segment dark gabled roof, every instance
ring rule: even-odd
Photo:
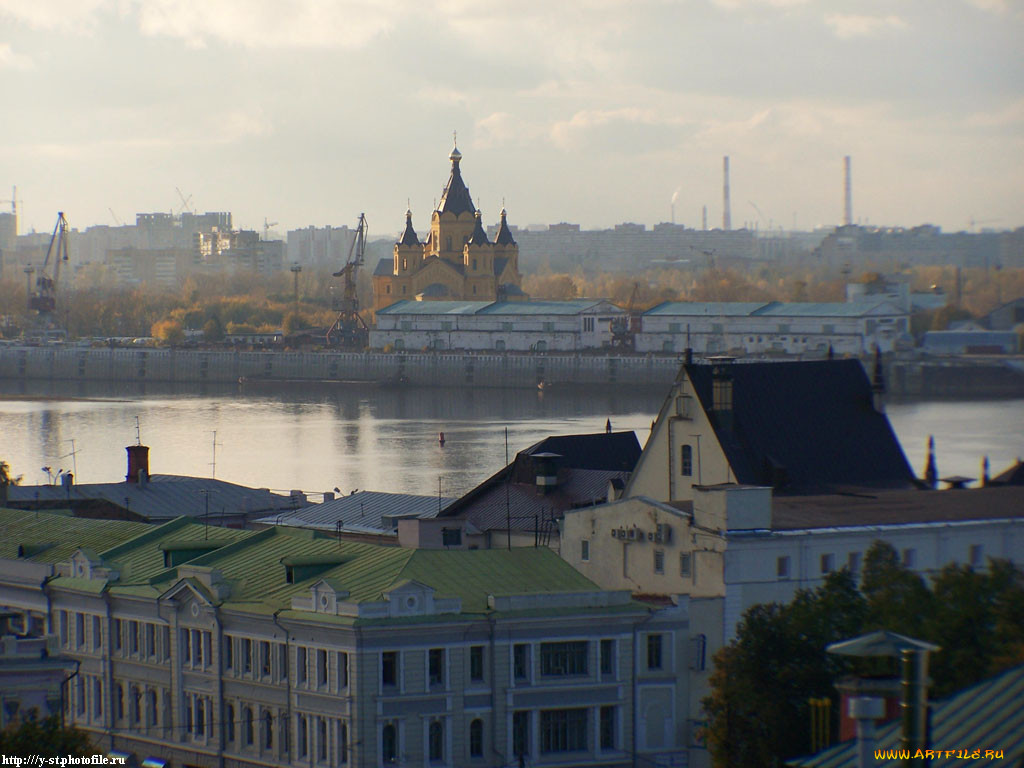
[[[989,482],[990,485],[1024,485],[1024,462],[1017,458],[1017,462],[998,475],[992,478]]]
[[[551,436],[519,452],[511,464],[503,468],[442,511],[438,517],[464,517],[481,530],[507,529],[509,516],[514,530],[532,530],[536,524],[547,524],[567,509],[605,502],[609,482],[625,480],[633,470],[641,452],[641,447],[633,431],[577,435]],[[546,493],[537,491],[534,457],[552,453],[557,468],[558,486]]]
[[[411,211],[407,209],[406,218],[406,225],[402,236],[398,243],[400,246],[416,246],[421,245],[413,227],[412,222]]]
[[[500,245],[516,245],[515,241],[507,225],[505,208],[502,208],[500,215],[500,219],[499,228],[496,234],[495,240],[495,244]]]
[[[712,364],[689,364],[684,367],[708,415],[738,483],[772,486],[780,493],[810,493],[845,487],[914,488],[915,478],[885,414],[874,410],[870,383],[858,360],[823,360],[814,361],[726,364],[733,381],[733,424],[712,411]]]
[[[497,257],[493,261],[493,265],[494,273],[497,277],[501,275],[509,259],[505,257]]]
[[[443,297],[447,297],[451,295],[449,288],[445,285],[441,283],[431,283],[418,294],[416,295],[428,298]]]
[[[381,258],[379,261],[373,272],[373,276],[389,276],[394,274],[394,263],[392,258]]]
[[[475,210],[469,191],[462,178],[459,165],[461,157],[456,150],[451,154],[452,168],[450,177],[444,189],[438,211],[442,213],[452,213],[457,215],[467,212],[474,212]]]
[[[544,453],[552,453],[561,456],[561,466],[580,469],[632,472],[641,453],[641,447],[633,431],[606,433],[550,436],[522,451],[516,456],[533,456]]]
[[[482,225],[481,214],[479,210],[475,213],[475,227],[473,232],[468,241],[468,244],[473,245],[490,245],[490,241],[489,241]]]
[[[984,750],[975,758],[956,757],[960,743],[965,745],[972,739],[984,738],[985,744],[1002,753],[1001,765],[1018,766],[1024,754],[1024,666],[1017,666],[941,701],[932,703],[930,720],[931,746],[938,750],[931,762],[933,768],[993,765],[992,757],[984,757]],[[853,768],[857,766],[857,740],[851,739],[815,755],[787,761],[787,765],[802,768]],[[901,729],[901,721],[897,719],[878,727],[875,738],[875,747],[884,755],[872,763],[880,768],[897,768],[905,763],[899,756]]]

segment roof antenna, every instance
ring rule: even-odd
[[[137,414],[135,418],[136,424],[136,429],[137,445],[141,445],[140,428],[140,424],[139,417]]]

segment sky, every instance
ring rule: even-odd
[[[487,223],[496,223],[503,203],[514,226],[572,222],[587,228],[671,221],[698,228],[706,204],[710,227],[722,222],[722,156],[731,156],[732,225],[804,230],[842,222],[844,155],[852,156],[854,221],[885,226],[939,225],[947,231],[1024,226],[1024,0],[440,0],[0,0],[0,199],[16,185],[24,230],[50,230],[60,209],[75,228],[134,221],[135,212],[182,210],[182,196],[198,211],[231,210],[236,226],[261,229],[266,220],[279,232],[310,225],[353,225],[364,211],[373,235],[400,231],[408,204],[421,234],[447,180],[454,131],[462,157],[463,176]]]

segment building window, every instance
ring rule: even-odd
[[[278,679],[281,681],[287,680],[289,676],[289,663],[288,646],[282,643],[278,644],[279,654],[279,660]]]
[[[260,657],[261,673],[263,677],[269,677],[271,674],[271,647],[269,641],[260,641]]]
[[[195,735],[201,737],[205,735],[205,708],[203,698],[197,696],[195,702],[196,709],[195,722]]]
[[[480,682],[484,680],[484,646],[480,645],[470,647],[470,679],[474,682]]]
[[[477,269],[477,259],[473,258],[475,259],[472,259],[472,270],[476,271]],[[475,285],[474,288],[475,290]]]
[[[395,723],[386,723],[382,729],[381,744],[381,755],[384,763],[396,763],[398,750],[397,739],[397,729]]]
[[[397,686],[398,678],[398,652],[393,651],[383,652],[381,656],[381,684],[385,687],[393,687]]]
[[[326,649],[317,649],[317,676],[318,686],[322,688],[328,686],[328,655]]]
[[[663,638],[661,634],[651,634],[647,636],[647,670],[661,670],[663,667]]]
[[[615,641],[611,639],[604,639],[600,641],[600,671],[602,675],[609,676],[614,675],[615,669]]]
[[[299,646],[301,647],[297,647],[297,653],[296,674],[297,684],[304,685],[307,681],[308,666],[307,655],[307,648]]]
[[[445,680],[445,651],[442,647],[441,649],[430,649],[428,653],[428,663],[429,685],[432,687],[443,687]]]
[[[436,719],[430,722],[428,729],[428,760],[438,762],[443,761],[444,757],[444,736],[443,725],[441,721]]]
[[[589,562],[590,558],[590,541],[584,538],[581,542],[581,560],[584,562]]]
[[[349,686],[348,673],[348,656],[347,652],[339,652],[337,657],[338,665],[338,685],[339,689],[345,689]]]
[[[85,645],[85,615],[81,613],[75,613],[75,645],[80,648]]]
[[[147,726],[156,727],[158,720],[158,712],[157,693],[154,689],[147,692],[147,709],[146,722]]]
[[[691,656],[690,669],[698,671],[704,671],[706,663],[706,635],[700,634],[690,638]]]
[[[860,552],[852,552],[848,554],[848,561],[847,565],[848,569],[852,575],[857,575],[860,571],[862,556]]]
[[[973,567],[981,567],[983,560],[983,549],[982,545],[971,545],[969,549],[969,564]]]
[[[693,475],[692,452],[692,446],[687,444],[681,445],[681,475],[689,477]]]
[[[525,644],[515,644],[513,650],[513,656],[514,678],[517,680],[524,680],[529,678],[530,663],[529,652],[529,645]]]
[[[512,733],[513,753],[516,757],[529,755],[530,731],[530,712],[526,711],[515,711],[513,715]]]
[[[93,682],[93,703],[94,717],[98,718],[102,717],[103,711],[103,685],[101,679],[97,677]]]
[[[664,574],[664,550],[654,550],[654,574]]]
[[[263,745],[265,750],[271,750],[273,745],[273,717],[270,711],[265,711],[263,717]]]
[[[297,715],[298,729],[298,740],[297,749],[300,757],[306,757],[308,753],[309,744],[308,723],[307,718],[303,715]]]
[[[612,706],[602,706],[600,709],[600,749],[605,750],[612,750],[616,748],[616,707]]]
[[[146,654],[147,658],[153,658],[156,654],[156,650],[155,625],[151,623],[146,624],[145,634]]]
[[[835,559],[834,554],[828,553],[820,555],[820,569],[822,574],[828,574],[835,570]]]
[[[321,717],[318,721],[317,753],[319,761],[326,761],[328,749],[327,728],[327,722],[325,718]]]
[[[542,754],[563,752],[582,751],[587,749],[587,709],[580,708],[563,710],[545,710],[540,713],[540,750]]]
[[[790,575],[790,558],[787,556],[782,556],[777,558],[777,575],[778,579],[788,579]]]
[[[244,731],[244,744],[250,746],[254,743],[254,732],[253,713],[251,708],[247,706],[242,709],[242,724]]]
[[[471,721],[469,731],[469,748],[471,757],[483,757],[483,741],[484,729],[483,722],[479,717]]]
[[[227,742],[233,743],[235,739],[235,710],[233,704],[226,704],[225,711],[225,721],[224,725],[225,735]]]
[[[911,548],[907,548],[902,551],[902,563],[905,568],[915,568],[916,554],[915,549]]]
[[[59,614],[59,632],[61,645],[66,647],[68,644],[68,612],[62,609]]]
[[[540,647],[540,655],[541,675],[548,676],[587,675],[587,663],[588,643],[584,641],[570,641],[572,642],[542,643]]]
[[[680,576],[687,578],[691,577],[692,573],[692,557],[691,553],[680,553]]]
[[[246,638],[242,640],[243,652],[243,673],[246,674],[250,673],[252,669],[252,639]]]
[[[92,616],[92,645],[94,649],[100,649],[102,642],[101,622],[99,616]]]
[[[139,622],[133,620],[129,622],[129,652],[133,655],[137,655],[139,651]]]
[[[461,546],[462,542],[462,532],[461,528],[442,528],[442,545],[446,547]]]
[[[348,727],[347,723],[343,722],[339,724],[338,731],[338,740],[339,762],[341,764],[348,764]]]

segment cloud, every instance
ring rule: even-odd
[[[967,0],[968,4],[985,11],[989,11],[1001,13],[1009,10],[1009,4],[1008,0]]]
[[[783,8],[806,4],[810,0],[712,0],[714,5],[730,10],[735,10],[760,6],[765,6],[779,8]]]
[[[498,111],[476,121],[473,146],[480,149],[514,145],[519,146],[525,146],[546,138],[546,132],[543,127],[506,112]]]
[[[1018,126],[1024,125],[1024,98],[995,111],[976,113],[968,117],[966,121],[968,126],[983,128],[998,128]]]
[[[644,109],[633,106],[605,110],[589,109],[576,112],[570,119],[553,122],[549,132],[550,139],[554,145],[563,149],[580,149],[596,146],[617,150],[625,154],[641,153],[659,150],[667,144],[673,144],[679,141],[684,130],[688,130],[693,126],[689,120],[676,116],[666,116],[653,109]]]
[[[872,36],[889,31],[903,29],[908,26],[904,20],[895,15],[881,16],[849,15],[845,14],[832,14],[825,17],[825,23],[839,39],[848,39]]]
[[[32,0],[28,2],[24,0],[0,0],[0,18],[12,19],[16,22],[38,30],[50,30],[57,29],[68,32],[91,32],[95,25],[97,15],[102,11],[107,11],[114,7],[112,0]]]
[[[32,68],[33,62],[30,57],[15,52],[8,43],[0,43],[0,70],[7,69],[24,71]]]

